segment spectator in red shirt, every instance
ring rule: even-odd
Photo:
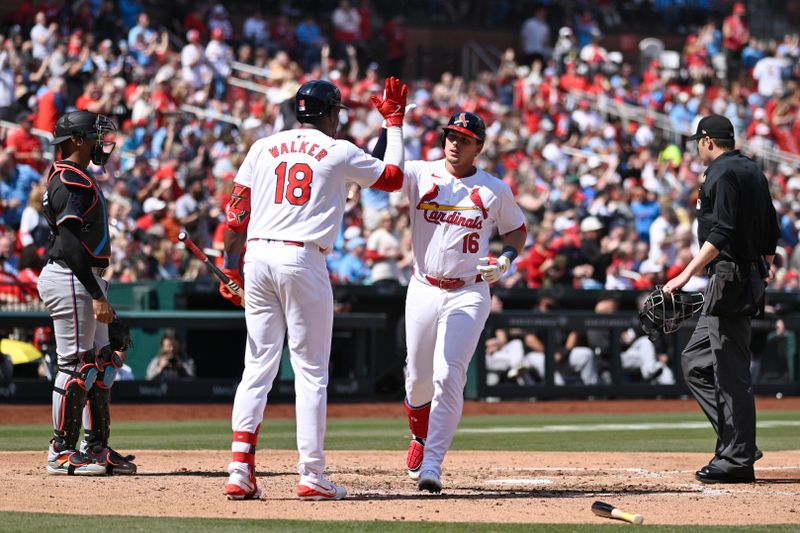
[[[16,120],[20,127],[13,130],[6,138],[5,146],[13,157],[16,164],[25,164],[30,166],[41,172],[43,170],[45,163],[42,156],[42,149],[41,140],[31,133],[33,115],[26,111],[19,114]]]
[[[527,256],[520,261],[518,268],[525,271],[525,277],[527,286],[531,288],[541,288],[545,277],[545,273],[550,267],[555,256],[555,252],[549,248],[553,235],[551,230],[543,227],[540,227],[533,231],[534,244],[530,249]]]
[[[136,227],[144,231],[148,231],[163,217],[167,204],[158,198],[154,197],[150,197],[145,200],[142,207],[144,214],[136,220]]]
[[[39,299],[37,285],[40,272],[44,265],[43,258],[39,255],[37,245],[31,244],[22,249],[17,267],[18,266],[19,271],[18,280],[22,284],[21,289],[23,293],[32,299]]]
[[[407,40],[404,17],[398,14],[386,23],[384,27],[383,34],[386,41],[386,76],[402,77],[407,52],[406,48],[407,44]]]
[[[723,38],[723,48],[726,56],[727,78],[728,82],[737,81],[741,81],[741,53],[749,40],[749,30],[743,19],[746,12],[746,7],[742,2],[737,2],[733,5],[732,14],[724,19],[722,28]]]
[[[574,90],[585,90],[587,83],[586,78],[576,73],[576,64],[572,61],[568,61],[565,63],[566,67],[566,72],[561,77],[559,81],[559,89],[566,92]]]
[[[64,113],[66,106],[66,85],[64,79],[60,78],[51,78],[48,84],[48,89],[39,98],[37,104],[37,110],[33,122],[33,127],[43,131],[52,132],[59,117]]]

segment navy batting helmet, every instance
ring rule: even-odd
[[[459,111],[453,114],[448,123],[444,128],[442,139],[443,143],[447,130],[451,130],[475,138],[480,144],[484,143],[486,135],[486,127],[484,121],[478,116],[472,113]]]
[[[301,121],[304,119],[321,117],[325,115],[334,107],[348,109],[341,102],[341,94],[338,88],[330,82],[322,80],[312,80],[303,84],[298,90],[295,97],[295,105],[296,117]]]

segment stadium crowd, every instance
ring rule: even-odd
[[[108,280],[195,279],[209,275],[178,243],[177,234],[184,227],[201,247],[222,249],[223,213],[237,168],[253,140],[293,125],[292,99],[301,82],[322,77],[339,85],[348,106],[339,135],[368,150],[380,131],[381,117],[369,104],[369,96],[381,89],[383,76],[401,75],[407,54],[404,16],[391,16],[365,2],[340,1],[332,11],[321,13],[298,8],[301,2],[284,2],[276,13],[251,12],[234,18],[222,4],[175,2],[182,10],[177,20],[154,22],[135,1],[61,3],[27,1],[0,30],[0,119],[18,124],[0,128],[0,283],[34,282],[43,262],[48,230],[41,212],[42,178],[49,171],[48,145],[31,130],[52,131],[57,118],[70,108],[108,114],[119,126],[116,152],[104,169],[94,169],[107,197],[113,240]],[[530,234],[526,248],[502,282],[503,286],[648,289],[680,272],[697,246],[692,228],[697,190],[703,168],[692,145],[655,126],[656,113],[665,113],[676,132],[692,130],[701,116],[714,112],[728,116],[747,143],[800,154],[800,44],[796,33],[777,40],[759,40],[747,34],[743,7],[737,2],[723,20],[689,26],[677,68],[654,59],[645,64],[604,48],[602,29],[620,23],[612,10],[578,10],[558,27],[549,22],[547,8],[536,8],[520,29],[521,47],[504,52],[496,71],[484,71],[471,81],[446,72],[437,80],[405,80],[411,87],[405,131],[407,159],[440,159],[439,129],[455,109],[476,112],[487,122],[487,138],[479,164],[509,183],[526,215]],[[400,195],[354,187],[350,192],[344,226],[328,262],[333,283],[407,283],[411,267],[407,201]],[[800,286],[800,168],[767,162],[766,169],[783,228],[776,289],[795,290]],[[603,113],[592,102],[600,97],[653,111],[641,124]],[[25,301],[37,295],[13,283],[0,291],[5,301]],[[706,281],[698,277],[686,289],[700,289]]]

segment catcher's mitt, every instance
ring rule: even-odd
[[[130,334],[130,326],[121,319],[115,315],[114,319],[108,325],[109,347],[115,351],[125,351],[134,346]]]
[[[703,308],[704,296],[702,292],[678,292],[669,297],[663,293],[662,286],[658,286],[648,296],[640,310],[639,317],[643,330],[653,342],[661,334],[669,334],[678,330],[681,322],[690,318],[695,314],[700,312]]]

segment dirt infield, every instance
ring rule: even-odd
[[[349,498],[340,502],[299,502],[294,496],[296,451],[261,451],[258,457],[259,482],[264,494],[261,501],[231,502],[222,496],[229,451],[143,451],[137,452],[140,475],[95,478],[57,477],[45,474],[45,452],[0,452],[0,461],[7,466],[0,478],[0,511],[98,513],[98,501],[103,514],[191,517],[336,520],[381,520],[525,523],[607,523],[590,512],[591,502],[600,499],[644,516],[646,524],[711,524],[730,525],[800,523],[800,451],[768,452],[756,467],[757,484],[706,486],[695,481],[692,472],[710,458],[704,453],[449,452],[444,465],[444,492],[440,495],[421,494],[402,469],[406,451],[328,451],[329,476],[349,489]],[[534,414],[698,411],[694,401],[656,400],[628,402],[619,401],[467,403],[464,414]],[[116,420],[172,420],[229,418],[230,405],[115,405],[111,411]],[[330,418],[403,416],[401,408],[383,404],[330,404]],[[0,423],[43,423],[49,421],[49,406],[1,406]],[[800,398],[758,399],[758,410],[800,410]],[[292,404],[268,406],[267,417],[286,418],[294,416]]]
[[[592,501],[600,499],[645,516],[645,524],[715,524],[734,525],[800,522],[800,451],[768,453],[756,468],[758,483],[742,485],[705,486],[693,480],[693,470],[707,459],[706,455],[666,453],[450,452],[445,462],[444,491],[439,495],[421,494],[402,469],[405,452],[340,451],[328,452],[329,476],[349,489],[348,499],[338,502],[300,502],[294,497],[296,452],[270,450],[259,455],[259,481],[264,493],[262,501],[229,502],[222,494],[228,451],[145,451],[137,453],[141,475],[93,478],[59,477],[44,474],[45,452],[0,452],[0,460],[5,466],[0,487],[0,511],[10,511],[120,514],[146,516],[328,520],[377,520],[545,523],[605,523],[589,511]]]

